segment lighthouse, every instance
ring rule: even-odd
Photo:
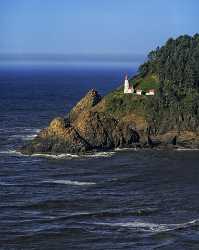
[[[132,87],[130,87],[128,79],[128,77],[126,74],[124,84],[124,94],[131,93],[135,92],[134,91],[134,88]]]

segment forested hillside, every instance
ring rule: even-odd
[[[186,130],[199,130],[199,34],[197,34],[192,37],[187,35],[181,36],[176,39],[169,39],[164,46],[155,50],[150,52],[148,56],[148,61],[139,67],[139,76],[143,78],[151,74],[155,75],[159,80],[159,89],[155,97],[148,100],[150,102],[147,110],[149,119],[153,129],[153,133],[166,132],[164,131],[169,129]]]
[[[163,47],[159,48],[159,47],[155,50],[150,52],[148,56],[148,61],[139,67],[139,74],[143,77],[149,73],[155,73],[158,77],[161,82],[165,82],[169,81],[173,83],[173,87],[179,87],[187,90],[195,87],[199,87],[199,34],[197,34],[192,37],[187,35],[178,37],[176,40],[170,38]]]

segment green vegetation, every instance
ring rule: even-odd
[[[147,61],[139,67],[138,75],[131,79],[131,83],[133,83],[136,88],[141,88],[146,91],[152,88],[156,89],[156,95],[151,97],[149,96],[138,96],[129,94],[123,95],[123,88],[117,90],[113,92],[106,97],[106,102],[107,110],[117,116],[127,113],[138,113],[145,116],[150,126],[150,132],[153,134],[163,133],[169,130],[184,130],[199,131],[199,34],[197,34],[192,37],[185,35],[175,39],[169,39],[164,46],[149,53]]]
[[[171,38],[168,40],[164,46],[160,48],[158,47],[155,51],[151,51],[148,56],[148,61],[141,65],[139,69],[139,75],[144,78],[148,74],[155,74],[161,83],[168,81],[177,87],[185,89],[191,89],[195,87],[199,88],[199,34],[197,34],[192,37],[187,35],[181,36],[175,40]]]
[[[136,78],[130,80],[130,83],[133,84],[134,87],[138,89],[141,89],[146,92],[147,91],[150,89],[158,89],[159,87],[159,81],[157,75],[149,72],[149,73],[142,77],[141,76],[137,76]]]
[[[156,75],[160,83],[159,90],[152,100],[150,98],[148,105],[148,118],[151,123],[152,131],[155,133],[160,133],[169,129],[184,130],[198,130],[199,126],[199,35],[197,34],[192,37],[187,35],[181,36],[175,40],[173,39],[169,39],[164,46],[149,53],[147,62],[140,66],[139,71],[139,77],[145,78],[147,75],[152,74]]]
[[[138,96],[133,94],[126,94],[124,95],[123,91],[123,87],[119,89],[110,93],[110,94],[105,97],[106,99],[106,111],[107,111],[116,117],[120,117],[122,115],[128,114],[132,112],[132,113],[139,114],[144,114],[145,112],[146,103],[147,97],[143,95],[142,96]]]

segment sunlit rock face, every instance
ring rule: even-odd
[[[70,120],[70,121],[74,121],[80,114],[81,112],[86,111],[90,109],[100,102],[102,98],[101,95],[99,95],[97,91],[93,89],[92,89],[73,107],[69,114]]]
[[[140,136],[138,132],[131,128],[128,121],[127,123],[121,122],[109,113],[101,111],[101,105],[98,112],[98,105],[102,100],[101,96],[94,90],[90,90],[72,109],[67,116],[67,118],[62,117],[58,117],[52,120],[47,128],[43,129],[29,144],[21,148],[21,152],[28,154],[39,153],[83,153],[92,150],[102,150],[111,149],[117,147],[129,146],[135,143],[139,143]]]

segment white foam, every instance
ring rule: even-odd
[[[110,157],[116,153],[112,151],[107,151],[109,152],[94,152],[96,153],[82,155],[82,156],[87,158],[88,156],[88,158],[103,157]]]
[[[198,151],[199,149],[195,148],[177,148],[176,151]]]
[[[75,158],[78,158],[79,156],[80,155],[70,154],[50,154],[40,153],[36,153],[31,155],[33,157],[42,157],[46,158],[59,159]]]
[[[0,133],[1,131],[6,132],[11,132],[22,131],[22,132],[26,131],[34,133],[37,133],[41,131],[41,129],[37,128],[33,128],[19,127],[14,127],[10,128],[0,128]]]
[[[11,139],[21,139],[26,141],[27,140],[31,140],[35,138],[41,130],[42,129],[28,128],[21,128],[20,132],[17,134],[12,135],[8,138]],[[26,133],[28,132],[29,134]]]
[[[116,153],[118,151],[137,151],[139,149],[135,148],[115,148]]]
[[[23,130],[32,132],[36,133],[39,133],[41,130],[42,129],[34,128],[26,128]]]
[[[37,134],[22,135],[18,134],[19,135],[13,135],[8,138],[10,139],[14,139],[12,138],[16,139],[20,139],[25,141],[34,139],[37,135]]]
[[[153,223],[137,222],[118,223],[94,223],[94,224],[106,226],[117,227],[125,227],[143,232],[162,232],[173,231],[173,230],[186,228],[195,225],[199,225],[199,219],[195,219],[197,220],[193,220],[186,223],[174,224],[157,224]]]
[[[90,153],[82,155],[81,155],[65,153],[66,154],[52,154],[40,153],[36,153],[31,156],[35,157],[43,157],[55,159],[62,159],[79,158],[91,158],[106,157],[110,157],[114,154],[116,153],[114,152],[95,152],[97,153],[89,154]]]
[[[41,181],[44,183],[50,183],[59,184],[70,185],[83,186],[94,185],[97,183],[93,182],[82,182],[78,181],[64,180],[47,180],[45,181]]]
[[[40,157],[51,158],[55,159],[70,158],[74,158],[79,157],[78,155],[68,154],[56,154],[58,155],[52,154],[38,153],[30,155],[22,154],[21,152],[14,150],[3,150],[5,151],[0,151],[0,154],[7,154],[15,156],[33,157]]]
[[[27,156],[25,155],[24,155],[21,153],[15,150],[7,150],[3,151],[0,151],[0,154],[7,154],[15,156]]]
[[[24,136],[21,138],[24,140],[30,140],[34,139],[37,135],[38,134],[34,134],[30,135]]]
[[[61,154],[53,154],[41,153],[37,153],[30,155],[22,154],[21,152],[14,150],[3,150],[5,151],[0,151],[0,154],[7,154],[15,156],[35,157],[39,157],[55,159],[63,159],[80,158],[92,158],[107,157],[111,157],[116,152],[102,152],[90,153],[82,155],[72,154],[67,153]]]

